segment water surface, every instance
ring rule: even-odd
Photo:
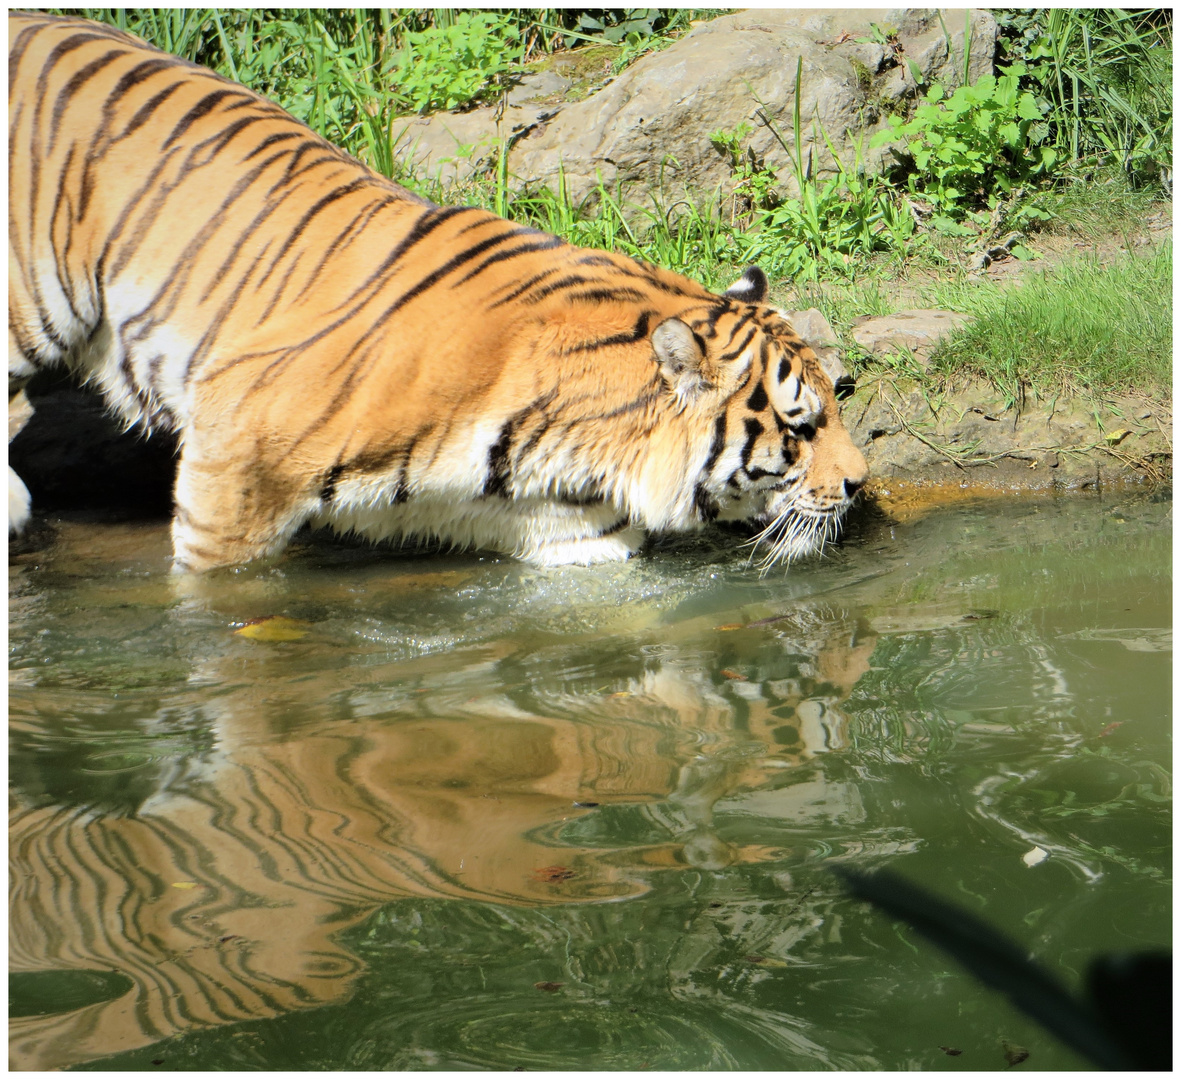
[[[623,567],[537,570],[498,557],[394,552],[309,538],[276,565],[182,582],[167,574],[167,527],[61,522],[54,546],[10,562],[11,1052],[15,1068],[186,1069],[999,1069],[1014,1046],[1029,1051],[1025,1068],[1076,1069],[1087,1065],[905,927],[845,895],[830,867],[890,868],[991,921],[1073,988],[1095,954],[1170,944],[1171,504],[1158,495],[969,503],[904,524],[864,517],[829,556],[760,578],[736,540],[722,534],[664,543]]]

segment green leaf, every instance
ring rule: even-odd
[[[1041,120],[1041,112],[1032,94],[1026,93],[1021,96],[1018,102],[1017,109],[1017,114],[1020,118],[1028,120]]]

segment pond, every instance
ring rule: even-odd
[[[967,502],[900,522],[865,513],[827,556],[760,577],[739,540],[720,534],[663,542],[625,566],[539,570],[497,557],[383,550],[309,537],[277,565],[187,580],[168,575],[166,525],[61,521],[52,547],[10,560],[11,1062],[19,1069],[904,1069],[993,1070],[1026,1053],[1027,1069],[1077,1069],[1089,1066],[904,924],[849,896],[831,868],[890,869],[987,920],[1075,990],[1095,954],[1168,947],[1171,939],[1171,503],[1165,495],[1120,494]]]

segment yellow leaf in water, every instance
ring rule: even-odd
[[[786,968],[788,965],[784,960],[773,957],[767,957],[756,955],[749,955],[744,958],[749,962],[762,967],[771,968]]]
[[[182,881],[180,882],[175,882],[171,883],[171,887],[179,889],[193,889],[198,887],[197,882],[187,881]]]
[[[273,616],[260,619],[251,620],[233,632],[251,640],[276,642],[297,640],[306,636],[310,628],[309,624],[283,616]]]

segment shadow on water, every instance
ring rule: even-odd
[[[1004,1043],[1023,1042],[1040,1068],[1079,1068],[1082,1062],[963,975],[918,952],[903,930],[847,896],[826,868],[901,865],[997,922],[1025,928],[1021,943],[1069,981],[1096,951],[1168,944],[1169,504],[1132,498],[962,507],[906,526],[869,522],[827,560],[760,579],[723,538],[671,542],[626,567],[540,571],[480,556],[400,555],[309,539],[278,565],[208,578],[187,591],[166,575],[167,531],[155,526],[61,524],[54,548],[14,559],[10,573],[11,877],[12,1062],[14,1067],[183,1068],[997,1068]],[[254,640],[234,630],[279,614],[291,620],[291,640]]]

